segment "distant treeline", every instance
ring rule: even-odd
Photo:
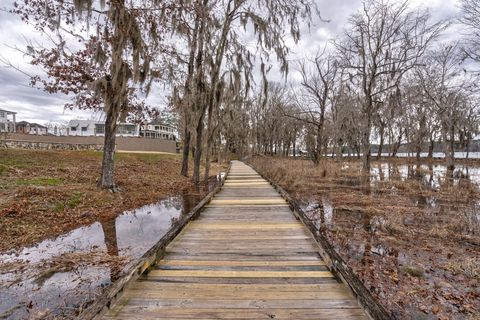
[[[480,140],[472,140],[468,146],[459,142],[455,142],[455,147],[454,152],[480,152]],[[413,144],[405,143],[400,145],[398,149],[398,153],[416,152],[416,148]],[[444,148],[442,142],[433,142],[433,152],[443,152]],[[387,144],[383,146],[382,153],[389,153],[394,149],[393,145]],[[379,148],[379,144],[372,144],[371,151],[374,154],[378,153]],[[430,144],[424,144],[421,149],[421,152],[429,152]]]

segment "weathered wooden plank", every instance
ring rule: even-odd
[[[288,248],[284,250],[280,249],[265,249],[257,248],[253,249],[233,248],[228,248],[220,252],[218,249],[209,249],[193,248],[195,249],[181,248],[174,247],[166,250],[167,253],[172,253],[195,254],[215,254],[219,255],[230,254],[243,254],[247,256],[262,256],[282,254],[294,255],[295,254],[314,254],[318,251],[311,249],[292,249]]]
[[[182,242],[178,242],[167,247],[167,251],[178,251],[185,250],[191,252],[201,252],[224,253],[241,251],[244,252],[250,250],[250,252],[267,252],[271,250],[270,252],[283,252],[280,250],[284,249],[284,252],[317,252],[317,248],[312,245],[308,246],[286,246],[282,247],[281,245],[271,246],[247,245],[233,244],[225,248],[225,246],[207,245],[203,246],[199,245],[193,246],[194,245],[183,244]]]
[[[266,278],[262,277],[258,278],[236,278],[214,277],[170,277],[154,276],[148,275],[148,278],[141,278],[137,281],[153,281],[165,283],[206,284],[277,284],[322,284],[329,283],[327,284],[338,283],[338,280],[332,277],[326,278]]]
[[[246,185],[242,184],[234,185],[230,184],[228,188],[229,190],[236,189],[243,189],[247,188],[255,190],[269,189],[269,190],[271,189],[271,185],[269,184],[264,184]]]
[[[200,270],[223,271],[328,271],[328,268],[326,266],[317,265],[313,266],[252,266],[156,266],[151,269],[157,270]]]
[[[173,252],[168,254],[168,259],[193,260],[206,260],[219,261],[230,260],[238,261],[249,260],[272,261],[297,261],[301,260],[306,261],[319,261],[318,253],[307,253],[281,254],[283,253],[275,254],[264,254],[242,253],[244,254],[234,253],[197,254],[191,253],[188,254],[182,253]]]
[[[261,215],[268,217],[269,214],[281,213],[288,214],[292,215],[289,207],[283,206],[262,207],[258,206],[244,206],[240,208],[234,207],[222,207],[206,207],[202,213],[227,213],[241,215],[244,213],[256,214]]]
[[[303,229],[302,225],[296,222],[292,223],[270,223],[266,222],[244,223],[241,222],[237,223],[192,223],[189,228],[193,230],[198,229],[213,229],[217,230],[222,229],[228,230],[237,229],[258,229],[262,230],[269,229],[276,229],[274,230],[283,229],[290,229],[294,230],[299,229],[299,230]]]
[[[244,199],[233,198],[229,199],[216,199],[211,201],[209,205],[220,205],[218,204],[225,205],[246,205],[259,204],[263,205],[278,204],[284,204],[286,203],[284,199],[280,198],[276,199],[277,198],[272,198],[266,199],[268,198],[258,199]]]
[[[234,197],[238,199],[252,199],[267,198],[271,198],[275,196],[275,194],[269,190],[268,192],[264,192],[260,191],[256,194],[255,195],[237,194],[234,192],[227,192],[220,194],[215,198],[217,199],[229,199]]]
[[[328,271],[222,271],[200,270],[152,270],[148,274],[152,276],[173,277],[206,277],[247,278],[256,278],[260,277],[269,278],[328,278],[334,276]]]
[[[268,182],[262,179],[260,180],[255,181],[247,180],[237,180],[225,181],[225,186],[228,187],[232,185],[245,185],[243,186],[250,185],[270,185]]]
[[[127,299],[143,299],[147,300],[154,299],[177,299],[214,300],[255,300],[259,299],[272,300],[329,300],[333,299],[342,300],[348,300],[353,298],[348,292],[336,291],[327,292],[317,291],[284,292],[264,291],[245,291],[209,290],[197,291],[189,289],[183,290],[167,290],[149,285],[145,285],[140,288],[130,287],[123,297]],[[317,307],[321,307],[319,302]]]
[[[334,291],[342,291],[346,292],[348,291],[344,284],[337,282],[310,284],[262,284],[258,283],[244,284],[227,284],[219,283],[221,284],[199,283],[178,283],[166,282],[150,281],[148,277],[143,277],[137,282],[133,283],[131,287],[138,288],[142,286],[154,286],[161,290],[165,289],[168,290],[187,290],[187,289],[203,291],[213,289],[243,291],[264,291],[287,292],[319,291],[326,292],[333,290]]]
[[[277,238],[283,238],[287,239],[290,237],[302,237],[306,236],[303,232],[299,232],[298,236],[291,232],[287,229],[283,229],[282,232],[276,232],[273,230],[266,230],[269,231],[274,231],[272,232],[265,232],[264,234],[259,230],[232,230],[231,233],[225,232],[225,230],[207,230],[197,230],[186,235],[186,238],[213,237],[228,237],[230,234],[232,239],[240,239],[248,237],[252,237]],[[245,231],[244,235],[241,231]]]
[[[264,235],[266,236],[258,235],[243,235],[245,236],[239,235],[231,236],[227,234],[198,234],[192,235],[187,235],[181,238],[186,241],[198,241],[196,242],[205,241],[218,241],[229,240],[233,241],[246,240],[254,241],[263,240],[279,240],[287,242],[287,241],[303,239],[308,239],[308,236],[302,235],[298,236],[294,235]]]
[[[242,208],[246,205],[240,204],[210,204],[205,207],[207,208],[212,208],[216,207],[221,208]],[[276,207],[280,207],[287,208],[290,206],[287,204],[282,204],[278,203],[280,204],[251,204],[247,205],[253,208]]]
[[[324,261],[259,261],[222,261],[200,260],[174,260],[164,259],[158,265],[160,266],[164,265],[175,266],[188,266],[186,265],[195,266],[307,266],[324,265]]]
[[[230,243],[224,243],[212,241],[210,242],[202,241],[204,242],[190,241],[178,240],[174,243],[172,243],[166,248],[169,250],[174,248],[181,249],[181,248],[194,250],[199,249],[217,250],[220,252],[227,252],[223,250],[232,249],[238,250],[247,249],[257,250],[266,249],[270,249],[274,250],[283,248],[289,251],[293,250],[300,251],[306,251],[301,249],[307,249],[308,252],[316,252],[317,248],[316,244],[310,243],[306,243],[302,245],[301,243],[294,243],[288,244],[274,243],[266,244],[262,245],[254,242],[250,243],[242,243],[237,241],[233,241]]]
[[[219,300],[205,299],[198,300],[189,298],[181,299],[144,299],[128,298],[128,304],[124,307],[124,311],[141,306],[143,310],[155,311],[161,314],[162,308],[169,307],[196,308],[215,308],[230,309],[273,308],[285,308],[291,305],[293,308],[310,309],[314,308],[335,309],[359,309],[358,304],[352,299],[343,300],[341,299],[302,300],[275,299],[275,300],[262,299],[250,300],[233,300],[223,299]]]
[[[346,319],[366,319],[362,309],[309,309],[305,308],[295,309],[273,309],[260,308],[238,309],[230,309],[226,310],[222,308],[203,309],[201,308],[173,308],[165,307],[159,312],[156,310],[146,310],[141,306],[137,306],[128,309],[124,312],[115,316],[115,319],[144,319],[148,318],[157,319],[234,319],[286,319],[290,320],[295,319]]]
[[[295,240],[285,241],[284,239],[278,240],[262,240],[266,243],[261,243],[257,240],[246,239],[242,239],[238,240],[234,238],[230,239],[220,240],[194,239],[193,240],[181,238],[170,244],[170,246],[187,246],[192,248],[197,247],[201,247],[212,248],[217,247],[220,249],[227,247],[225,246],[239,248],[243,247],[258,248],[282,247],[287,248],[316,248],[316,244],[311,242],[306,239]]]
[[[266,219],[260,215],[253,216],[249,215],[246,215],[238,217],[234,217],[234,215],[228,214],[207,214],[198,219],[198,221],[204,221],[208,222],[213,221],[230,221],[233,219],[240,222],[241,221],[261,221]],[[273,222],[273,221],[278,222],[292,222],[296,221],[294,217],[282,215],[276,215],[274,220],[270,220]]]

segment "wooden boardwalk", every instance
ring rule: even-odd
[[[241,162],[235,161],[221,191],[216,195],[197,220],[190,222],[168,247],[165,257],[154,269],[131,284],[113,308],[105,315],[103,319],[367,319],[364,312],[345,285],[337,281],[327,269],[319,256],[317,245],[306,227],[296,220],[288,205],[272,186],[252,169]]]

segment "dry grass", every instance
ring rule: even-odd
[[[116,179],[121,191],[117,193],[99,189],[96,185],[100,170],[102,153],[83,151],[49,151],[2,149],[0,160],[1,171],[0,176],[0,252],[6,250],[34,243],[43,239],[56,236],[83,225],[87,225],[99,219],[111,218],[127,210],[158,201],[166,196],[194,188],[190,179],[179,175],[181,160],[180,156],[159,154],[116,154]],[[211,174],[215,175],[226,167],[212,164]]]
[[[46,259],[34,264],[28,261],[18,260],[6,263],[0,261],[0,274],[9,274],[16,275],[10,280],[2,285],[8,287],[27,280],[32,279],[34,283],[40,287],[50,278],[57,273],[62,272],[68,272],[78,270],[87,267],[108,267],[114,272],[120,272],[126,264],[130,261],[129,257],[109,255],[110,254],[100,251],[93,250],[88,252],[73,252],[65,253],[61,255]]]
[[[285,189],[300,203],[309,204],[307,215],[313,220],[320,221],[325,213],[322,203],[327,200],[335,209],[330,222],[319,226],[331,243],[377,298],[398,318],[416,318],[419,314],[426,313],[438,319],[467,319],[480,312],[480,296],[478,292],[480,244],[480,224],[477,206],[480,193],[478,186],[465,177],[440,177],[437,185],[427,179],[432,173],[429,168],[406,163],[401,158],[390,162],[376,162],[372,164],[373,172],[379,168],[389,168],[381,174],[366,175],[361,171],[361,161],[342,161],[326,160],[315,166],[308,160],[259,157],[250,160],[253,166]],[[441,294],[430,288],[432,283],[440,283]],[[470,163],[479,166],[478,161]],[[398,171],[401,165],[404,171]]]
[[[461,274],[469,278],[480,280],[480,259],[477,257],[474,257],[463,260],[461,263],[456,263],[450,262],[443,265],[442,267],[456,275]]]

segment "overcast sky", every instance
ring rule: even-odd
[[[98,118],[99,116],[86,111],[72,110],[64,110],[64,105],[70,101],[70,97],[62,95],[51,95],[29,85],[29,77],[11,68],[7,68],[0,61],[0,109],[17,112],[17,121],[23,120],[44,123],[51,121],[56,122],[63,122],[72,119],[81,119]],[[341,34],[349,16],[361,8],[362,0],[343,0],[339,1],[325,0],[317,0],[318,6],[321,12],[322,18],[331,22],[315,22],[309,33],[304,33],[300,42],[291,48],[292,53],[291,61],[314,54],[330,40],[335,38]],[[25,48],[27,41],[41,41],[40,35],[36,33],[33,29],[22,22],[17,17],[2,10],[0,14],[0,56],[8,60],[27,74],[35,74],[39,71],[28,63],[29,59],[25,57],[13,47]],[[443,0],[411,0],[411,6],[422,6],[428,8],[435,19],[454,17],[458,12],[457,1]],[[151,93],[147,101],[150,105],[160,107],[164,105],[164,94],[157,92]],[[8,8],[13,1],[7,0],[1,0],[0,8]],[[278,76],[278,72],[273,71],[270,76],[274,81]],[[291,72],[292,79],[296,78],[295,72]],[[450,36],[457,33],[449,31]]]

